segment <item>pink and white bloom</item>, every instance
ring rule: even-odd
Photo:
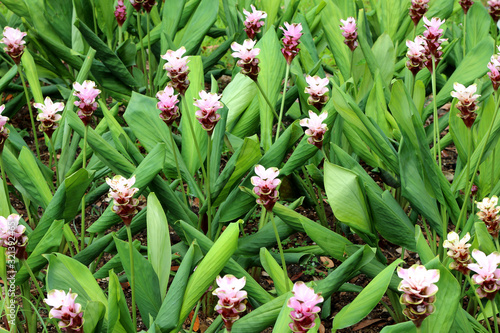
[[[476,261],[478,263],[472,263],[468,265],[468,268],[478,274],[473,275],[472,279],[479,287],[476,291],[480,297],[486,297],[491,300],[493,300],[500,287],[500,269],[497,268],[500,263],[500,253],[494,252],[488,255],[477,249],[472,251],[472,256]]]
[[[258,204],[262,204],[268,211],[271,211],[277,201],[279,194],[277,188],[281,181],[277,178],[279,174],[278,168],[272,167],[267,169],[261,165],[256,165],[255,169],[254,169],[256,176],[251,177],[251,182],[254,187],[253,192],[260,197],[256,200]]]
[[[416,75],[419,71],[423,69],[427,60],[427,56],[426,43],[424,39],[420,36],[416,36],[414,41],[407,40],[406,44],[408,48],[407,54],[408,60],[406,64],[407,68],[411,71],[413,75]]]
[[[294,296],[289,299],[287,305],[288,307],[293,309],[290,314],[292,321],[289,325],[292,332],[297,332],[304,333],[315,326],[315,320],[321,309],[317,304],[324,301],[323,297],[319,294],[315,293],[313,288],[309,288],[304,282],[300,281],[294,284],[292,292]]]
[[[443,29],[441,29],[441,25],[445,22],[445,19],[441,20],[438,18],[434,17],[430,20],[428,20],[424,15],[423,19],[424,21],[424,25],[427,30],[424,33],[424,37],[428,38],[429,39],[433,39],[441,37],[443,33]],[[440,36],[438,37],[435,36]]]
[[[58,324],[63,331],[74,332],[83,332],[83,313],[81,304],[74,301],[79,295],[75,293],[72,293],[70,288],[67,294],[62,290],[52,290],[47,294],[47,298],[43,301],[52,308],[49,313],[49,318],[54,318],[60,320]]]
[[[455,91],[451,92],[451,96],[459,99],[455,106],[461,113],[457,115],[463,120],[465,125],[470,129],[475,120],[477,115],[476,111],[478,108],[476,101],[481,95],[476,94],[477,88],[476,84],[471,85],[468,87],[458,83],[454,83],[454,87]]]
[[[9,134],[9,129],[5,126],[9,118],[1,115],[2,113],[5,109],[5,105],[0,105],[0,152],[3,151],[4,144]]]
[[[118,24],[121,27],[125,21],[126,19],[126,7],[124,4],[123,0],[118,0],[117,3],[117,7],[116,5],[114,14]]]
[[[494,90],[497,91],[500,86],[500,53],[492,55],[491,59],[487,66],[490,71],[488,74],[492,83]],[[499,51],[500,52],[500,48]]]
[[[22,39],[27,35],[25,32],[21,32],[19,29],[6,26],[3,32],[3,37],[0,41],[2,43],[5,45],[4,50],[14,61],[16,64],[20,64],[20,59],[24,51],[25,45],[25,41]]]
[[[347,20],[340,20],[342,24],[339,28],[343,31],[342,34],[345,38],[344,43],[349,47],[352,52],[356,49],[358,45],[357,38],[357,26],[354,17],[348,17]]]
[[[448,233],[447,238],[443,243],[443,247],[448,249],[447,255],[455,261],[450,264],[450,269],[457,270],[463,274],[467,274],[469,270],[467,266],[470,262],[470,249],[471,244],[468,243],[470,239],[470,235],[468,232],[461,240],[457,232],[451,231],[453,232]]]
[[[110,190],[108,196],[113,199],[113,206],[112,208],[115,213],[121,217],[125,225],[129,226],[133,217],[137,213],[138,199],[132,198],[139,189],[131,186],[135,185],[135,175],[129,179],[127,179],[120,175],[116,175],[112,179],[106,178],[106,183],[110,186]]]
[[[88,125],[90,121],[95,110],[97,109],[98,105],[96,101],[97,96],[99,95],[101,91],[95,88],[96,86],[95,82],[87,80],[81,84],[77,82],[73,83],[74,93],[72,94],[81,100],[73,102],[79,108],[78,115],[84,124]]]
[[[329,82],[328,78],[321,78],[316,75],[313,77],[308,75],[306,78],[306,82],[307,82],[309,86],[305,88],[305,93],[309,94],[308,103],[309,105],[313,105],[315,107],[320,111],[329,99],[327,95],[325,95],[329,90],[327,86]]]
[[[500,228],[500,206],[498,206],[498,196],[493,196],[490,198],[484,198],[481,202],[477,202],[477,207],[479,211],[477,215],[485,224],[489,233],[495,238],[497,238],[499,234]]]
[[[157,104],[157,108],[161,111],[160,118],[169,126],[180,116],[179,109],[177,105],[179,103],[178,96],[174,94],[174,90],[172,86],[167,85],[163,91],[159,91],[156,96],[160,100]]]
[[[428,4],[429,0],[412,0],[411,6],[409,10],[409,14],[411,18],[414,23],[414,25],[418,25],[418,24],[421,19],[425,14],[429,8]]]
[[[45,132],[49,138],[53,135],[52,134],[57,127],[57,122],[61,119],[61,115],[56,112],[63,111],[64,107],[64,103],[59,102],[54,104],[48,95],[45,99],[44,104],[40,103],[34,103],[34,107],[42,111],[42,112],[37,114],[37,120],[41,122],[39,127],[40,131]]]
[[[328,114],[327,112],[322,112],[319,116],[315,113],[309,109],[309,114],[310,118],[305,118],[300,121],[300,125],[309,128],[305,132],[306,135],[309,136],[308,141],[309,143],[314,145],[320,149],[321,149],[324,136],[325,133],[328,129],[327,124],[322,122],[327,118]]]
[[[416,326],[420,327],[424,319],[428,316],[433,313],[435,309],[433,304],[435,300],[435,296],[438,291],[438,287],[434,283],[439,281],[440,274],[439,270],[435,269],[427,270],[423,265],[414,265],[407,269],[398,268],[398,275],[402,280],[397,290],[404,292],[403,293],[399,301],[406,306],[403,312],[409,319],[413,321]]]
[[[211,135],[215,126],[220,119],[221,115],[215,112],[223,107],[222,103],[218,100],[223,96],[215,93],[208,93],[204,91],[200,91],[199,95],[201,99],[195,100],[195,103],[193,104],[201,110],[196,111],[195,115],[197,119],[202,126],[203,129],[207,131],[209,135]]]
[[[250,39],[246,39],[241,45],[234,41],[231,45],[231,49],[235,52],[231,53],[233,57],[238,59],[237,65],[242,68],[241,73],[248,76],[253,80],[257,80],[258,74],[260,70],[259,65],[259,60],[257,56],[260,52],[260,48],[255,48],[256,41]]]
[[[185,46],[183,46],[176,51],[168,50],[165,55],[160,56],[167,61],[164,65],[163,69],[167,70],[167,74],[171,80],[171,83],[174,89],[176,89],[183,96],[189,86],[188,73],[189,75],[189,68],[187,64],[189,60],[188,56],[183,56],[186,52]]]
[[[245,27],[245,31],[247,34],[248,38],[252,39],[255,37],[256,33],[260,32],[261,28],[265,23],[261,21],[267,17],[267,12],[258,10],[252,5],[250,5],[252,12],[246,11],[248,10],[243,9],[243,12],[246,17],[244,23]]]
[[[19,259],[26,259],[26,254],[25,249],[28,239],[28,237],[24,234],[26,230],[26,227],[19,223],[21,216],[15,214],[11,214],[6,218],[0,215],[0,246],[9,249],[9,251],[15,251],[16,255]]]
[[[488,7],[488,11],[495,23],[498,22],[498,21],[500,17],[500,0],[489,0],[487,3]]]
[[[219,275],[216,280],[218,287],[211,293],[219,298],[218,302],[215,309],[221,316],[225,324],[227,332],[230,332],[233,324],[240,317],[240,313],[246,310],[245,300],[247,297],[247,292],[241,289],[245,288],[246,280],[245,276],[239,279],[232,275],[228,274],[221,278]]]
[[[302,35],[302,25],[299,23],[295,23],[289,24],[288,22],[284,22],[285,28],[281,27],[279,29],[283,30],[284,36],[282,40],[284,46],[281,50],[282,54],[283,54],[289,66],[293,60],[300,50],[298,46],[300,42],[299,40]]]
[[[446,21],[438,18],[434,17],[429,21],[426,17],[423,17],[424,22],[424,26],[427,30],[423,33],[426,43],[426,52],[427,58],[426,65],[429,70],[432,74],[433,69],[432,58],[434,58],[434,64],[436,67],[441,59],[443,52],[441,51],[442,47],[441,44],[446,40],[441,38],[443,34],[443,29],[441,29],[441,25]]]

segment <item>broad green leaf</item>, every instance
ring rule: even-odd
[[[496,251],[496,248],[491,236],[486,227],[485,223],[483,222],[476,222],[475,224],[474,222],[475,230],[475,234],[477,241],[478,239],[479,248],[480,250],[486,253],[491,253]]]
[[[488,11],[481,3],[475,3],[469,10],[468,14],[466,16],[467,23],[466,26],[466,50],[470,51],[481,41],[489,36],[489,32],[491,23]]]
[[[102,328],[103,320],[106,312],[106,308],[104,304],[100,302],[96,301],[89,301],[86,306],[83,318],[84,321],[83,330],[87,332],[100,332]]]
[[[169,36],[171,40],[173,40],[177,31],[177,28],[183,12],[184,5],[187,0],[165,0],[162,10],[162,30]],[[162,46],[162,55],[168,50]]]
[[[257,87],[249,77],[239,72],[226,87],[223,92],[223,96],[220,100],[229,108],[227,123],[228,128],[231,128],[233,124],[247,108],[257,94],[259,93]]]
[[[162,300],[165,296],[170,275],[171,259],[170,234],[167,219],[159,201],[154,193],[150,193],[148,197],[147,223],[148,237],[148,258],[158,278],[160,287],[160,293]]]
[[[113,1],[103,0],[97,0],[94,4],[98,18],[97,22],[100,28],[105,34],[108,41],[108,45],[111,45],[114,35],[114,30],[117,26],[117,22],[115,17],[113,14],[115,10],[114,3]]]
[[[18,16],[30,20],[30,15],[28,7],[26,4],[25,0],[2,0],[2,4]]]
[[[435,256],[425,238],[422,233],[420,226],[416,225],[415,226],[415,238],[417,250],[417,252],[422,261],[423,264],[426,264],[432,260]]]
[[[270,275],[274,283],[274,285],[278,295],[282,295],[282,294],[286,293],[287,289],[291,291],[293,284],[288,277],[285,282],[284,277],[283,268],[276,261],[266,248],[262,247],[260,251],[260,257],[261,263],[266,272]],[[286,284],[288,284],[288,289],[286,285]]]
[[[72,28],[72,21],[73,5],[72,1],[66,0],[44,0],[44,5],[45,9],[44,14],[45,19],[49,22],[53,29],[59,36],[62,39],[66,46],[71,47],[72,35],[71,36]]]
[[[281,2],[272,0],[263,0],[262,3],[262,10],[263,10],[267,13],[267,17],[265,21],[265,31],[268,31],[275,23],[278,12],[279,11]],[[250,10],[250,7],[246,9]]]
[[[28,80],[29,86],[34,98],[36,103],[44,103],[44,101],[39,80],[36,66],[33,57],[30,52],[24,52],[21,59],[25,74]],[[36,118],[37,109],[33,108],[34,117]]]

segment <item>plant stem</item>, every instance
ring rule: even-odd
[[[417,24],[414,24],[413,31],[413,40],[415,40],[416,36],[416,32]]]
[[[122,26],[119,26],[118,33],[118,46],[122,44],[123,40],[123,33]]]
[[[201,298],[198,302],[194,312],[190,326],[190,328],[189,333],[192,333],[193,331],[194,325],[196,321],[196,320],[199,310],[201,302]]]
[[[131,230],[130,226],[126,226],[129,244],[130,266],[131,264],[131,279],[130,283],[132,298],[132,309],[133,327],[137,327],[136,311],[135,292],[135,269],[134,264],[133,247]]]
[[[433,123],[434,121],[434,142],[433,149],[434,153],[433,155],[438,157],[439,164],[439,169],[442,170],[441,150],[440,143],[439,121],[437,108],[436,75],[436,68],[435,59],[432,55],[432,69],[433,67],[432,76],[432,86],[433,100],[434,118]]]
[[[290,291],[290,287],[288,282],[289,278],[288,278],[286,262],[284,256],[283,250],[280,238],[279,233],[274,220],[274,215],[272,211],[269,212],[270,216],[270,219],[272,223],[276,238],[280,254],[284,276],[285,291],[287,292]]]
[[[186,194],[179,165],[177,154],[177,148],[174,140],[172,131],[171,126],[168,126],[171,141],[173,156],[174,154],[174,158],[176,165],[177,170],[179,181],[180,179],[180,184],[183,195],[184,202],[187,206],[188,204],[187,196]]]
[[[288,81],[290,69],[290,65],[287,63],[285,75],[284,87],[283,88],[283,93],[280,110],[278,121],[278,125],[276,133],[275,142],[278,140],[280,131],[279,132],[280,125],[281,127],[283,113],[285,101],[286,92]]]
[[[259,230],[263,228],[265,225],[266,224],[267,210],[263,209],[261,212],[261,214],[259,224],[259,228],[258,228]]]
[[[498,328],[497,315],[497,308],[496,303],[494,298],[492,301],[491,299],[493,314],[493,322],[495,333],[497,333],[499,332]]]
[[[206,134],[208,135],[207,148],[207,166],[206,171],[207,169],[207,175],[205,179],[205,193],[208,207],[207,211],[208,223],[208,236],[211,240],[212,238],[212,218],[211,213],[212,215],[211,202],[210,177],[210,163],[211,157],[212,143],[212,139],[210,134]]]
[[[8,188],[7,184],[5,171],[3,161],[3,153],[4,152],[0,151],[0,169],[1,173],[2,181],[4,188],[6,199],[9,203],[10,202]],[[10,208],[9,209],[10,211]]]
[[[50,136],[49,141],[51,148],[51,154],[49,154],[49,156],[53,156],[54,166],[55,164],[56,179],[57,181],[58,169],[58,162],[56,153],[54,145],[51,137]],[[51,162],[50,164],[50,168],[52,168]]]
[[[139,40],[141,51],[141,55],[143,68],[143,72],[145,77],[146,83],[146,93],[147,95],[148,85],[148,80],[147,75],[148,73],[146,69],[146,59],[144,47],[143,42],[142,30],[141,21],[141,13],[137,11],[137,27],[139,36]]]
[[[148,53],[148,65],[149,63],[148,69],[148,73],[150,89],[150,96],[154,96],[154,91],[151,66],[152,66],[151,57],[151,52],[152,54],[151,48],[150,29],[150,13],[147,13],[147,27]]]
[[[85,194],[84,194],[81,201],[81,242],[80,246],[81,250],[83,250],[85,246],[85,198]],[[88,125],[86,125],[85,128],[84,132],[83,147],[83,151],[82,168],[85,169],[86,167],[86,157],[87,159],[86,153],[87,139],[88,129]]]
[[[490,192],[493,190],[494,186],[494,182],[495,166],[495,162],[496,148],[494,148],[492,152],[491,170],[490,181],[491,185],[490,186]]]
[[[467,16],[464,12],[464,16],[463,33],[463,58],[465,58],[466,54],[466,28],[467,20],[466,18]]]
[[[32,127],[33,137],[36,149],[37,156],[40,161],[40,153],[35,124],[29,95],[25,80],[21,70],[21,68],[19,64],[17,67],[19,75],[21,79],[25,94],[27,102]]]
[[[83,154],[82,164],[82,168],[85,169],[86,167],[86,158],[87,160],[86,152],[87,138],[88,130],[88,126],[89,125],[85,126],[84,135],[82,154]]]
[[[492,330],[489,322],[489,318],[486,317],[486,313],[483,305],[479,296],[474,289],[473,292],[477,300],[481,310],[484,319],[487,324],[488,331],[491,333],[492,333]],[[473,285],[472,281],[468,273],[467,275],[465,275],[471,288],[474,288]]]
[[[205,180],[206,176],[207,177],[202,157],[201,152],[195,132],[192,124],[191,117],[185,96],[183,96],[182,101],[184,105],[184,113],[187,117],[188,126],[190,129],[198,156],[202,171],[202,174]]]

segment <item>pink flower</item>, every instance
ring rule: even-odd
[[[443,248],[449,248],[447,255],[455,261],[450,264],[450,269],[459,270],[463,275],[467,274],[469,270],[467,266],[470,262],[470,252],[469,247],[472,245],[467,242],[470,240],[470,234],[468,233],[460,240],[458,233],[451,231],[447,236],[447,240],[445,240],[443,244]]]
[[[234,58],[238,58],[237,65],[242,68],[241,73],[246,75],[255,81],[257,79],[260,69],[258,65],[259,63],[259,59],[255,57],[260,53],[260,48],[254,48],[256,42],[250,39],[246,39],[242,45],[235,42],[231,43],[231,49],[235,52],[231,53]]]
[[[445,21],[446,20],[440,20],[439,18],[433,17],[430,21],[425,17],[423,17],[424,23],[425,28],[428,29],[424,32],[424,36],[428,39],[433,39],[441,37],[444,30],[440,28],[441,26]]]
[[[298,47],[299,43],[299,40],[302,35],[302,27],[300,23],[295,23],[289,24],[288,22],[284,22],[285,28],[281,27],[280,28],[284,33],[284,37],[282,40],[284,46],[281,50],[282,54],[283,54],[289,66],[293,60],[300,50]]]
[[[419,71],[423,69],[427,60],[426,41],[420,36],[416,36],[415,41],[407,40],[406,44],[408,48],[407,55],[409,60],[406,64],[407,68],[411,71],[413,75],[416,75]]]
[[[142,5],[144,9],[147,13],[151,13],[149,12],[151,11],[153,6],[157,4],[158,3],[154,0],[144,0]]]
[[[491,300],[493,300],[500,286],[500,269],[497,268],[500,263],[500,253],[494,252],[487,256],[482,251],[475,249],[472,253],[472,257],[476,260],[477,264],[469,264],[468,268],[478,274],[472,276],[473,282],[480,286],[476,291],[480,297],[486,297]]]
[[[37,114],[37,120],[41,122],[39,129],[47,134],[49,138],[53,135],[52,134],[57,127],[57,122],[61,119],[61,115],[56,113],[64,109],[64,103],[53,103],[50,97],[45,97],[45,104],[39,103],[34,103],[34,107],[42,111],[42,112]]]
[[[118,24],[121,27],[125,21],[126,19],[126,7],[124,4],[123,0],[118,0],[117,3],[117,5],[114,14]]]
[[[428,69],[432,72],[432,57],[434,57],[434,62],[436,67],[441,59],[442,53],[443,55],[441,44],[446,39],[442,39],[443,29],[440,28],[445,21],[438,18],[433,17],[430,21],[425,17],[423,17],[424,25],[427,30],[423,34],[425,38],[426,44],[426,50],[427,58],[426,65]]]
[[[175,51],[171,50],[168,50],[165,55],[160,56],[167,61],[163,68],[166,70],[168,75],[171,80],[171,83],[174,89],[176,89],[183,96],[189,85],[189,81],[187,77],[189,72],[189,69],[187,65],[189,61],[187,56],[183,57],[186,50],[183,45],[181,48]]]
[[[488,6],[488,11],[490,15],[493,19],[495,23],[498,22],[498,21],[500,17],[500,0],[490,0],[487,2]]]
[[[169,126],[180,116],[179,109],[177,105],[175,105],[179,103],[178,96],[174,94],[174,90],[172,86],[168,85],[163,91],[159,91],[156,96],[160,100],[157,104],[157,108],[161,111],[160,118]]]
[[[460,0],[459,3],[461,6],[463,10],[465,15],[467,15],[467,13],[470,8],[474,3],[474,1],[470,0]]]
[[[455,91],[451,92],[451,96],[459,99],[455,106],[461,113],[457,115],[463,120],[465,125],[469,128],[471,127],[475,120],[477,115],[476,111],[478,107],[477,108],[476,100],[481,96],[475,93],[477,89],[476,83],[466,88],[464,85],[458,83],[454,83],[454,87]]]
[[[257,203],[262,205],[269,211],[271,211],[277,201],[279,193],[278,194],[277,188],[281,181],[277,178],[279,174],[279,170],[275,167],[273,167],[266,169],[261,165],[257,165],[255,168],[255,172],[256,176],[251,177],[251,182],[254,187],[253,189],[254,193],[258,195]]]
[[[287,305],[288,307],[293,309],[290,314],[290,316],[293,321],[289,325],[292,332],[299,332],[304,333],[315,326],[314,322],[321,308],[316,305],[324,301],[324,299],[320,295],[315,293],[313,288],[308,288],[304,282],[299,281],[294,284],[292,292],[295,295],[289,299]]]
[[[84,124],[87,125],[90,121],[94,111],[98,108],[98,104],[95,100],[101,91],[95,88],[96,85],[94,81],[86,80],[81,84],[76,81],[73,85],[75,92],[72,94],[81,100],[73,103],[79,108],[78,115]]]
[[[409,10],[409,14],[411,18],[414,23],[414,25],[417,25],[422,17],[424,16],[427,11],[429,6],[428,5],[429,0],[412,0],[411,6]]]
[[[434,283],[439,282],[440,273],[438,269],[427,270],[423,265],[414,265],[407,269],[398,268],[398,275],[402,280],[397,290],[404,292],[399,301],[406,306],[406,307],[403,313],[419,328],[425,318],[434,312],[434,306],[435,296],[438,291],[438,287]]]
[[[138,191],[138,188],[131,187],[135,184],[135,176],[129,179],[127,179],[119,175],[115,175],[112,179],[106,178],[106,182],[110,187],[110,191],[108,196],[113,199],[113,211],[122,218],[125,225],[129,226],[133,217],[137,212],[138,199],[133,198],[134,194]]]
[[[16,255],[19,259],[26,259],[26,254],[25,249],[28,239],[28,237],[24,234],[26,230],[26,227],[19,223],[21,216],[15,214],[11,214],[6,218],[0,215],[0,246],[6,248],[13,248],[12,251],[15,251]]]
[[[492,55],[491,60],[487,65],[490,72],[488,72],[488,76],[489,76],[495,91],[500,87],[500,53],[499,53]],[[500,52],[500,47],[499,50]]]
[[[484,198],[482,202],[477,202],[477,207],[479,211],[477,215],[485,224],[489,233],[495,238],[497,238],[499,234],[500,228],[500,206],[498,206],[498,196],[493,196],[490,198]]]
[[[247,292],[243,290],[247,279],[243,277],[239,279],[232,275],[228,274],[221,278],[219,275],[216,280],[218,287],[211,293],[219,298],[219,299],[215,309],[221,316],[225,324],[227,331],[230,332],[233,324],[240,316],[241,312],[245,311],[246,307],[244,302],[247,297]]]
[[[317,114],[309,110],[309,114],[310,118],[305,118],[300,121],[300,125],[303,127],[309,127],[305,132],[306,135],[309,136],[308,141],[309,143],[314,145],[320,149],[321,149],[323,140],[324,134],[328,129],[327,125],[322,122],[327,118],[328,114],[327,112],[324,112],[318,116]]]
[[[75,302],[75,299],[79,296],[75,293],[72,293],[70,288],[67,294],[62,290],[52,290],[47,294],[47,298],[43,301],[52,308],[49,313],[49,318],[61,319],[58,324],[63,331],[74,332],[82,332],[83,320],[83,313],[81,304]]]
[[[207,131],[209,135],[211,135],[215,126],[220,119],[221,115],[215,112],[223,107],[222,103],[219,101],[222,96],[214,93],[208,93],[204,91],[200,91],[199,95],[201,99],[195,100],[195,103],[193,104],[201,110],[196,111],[195,115],[197,119],[202,126],[203,129]]]
[[[19,29],[6,26],[3,32],[3,37],[0,41],[1,43],[5,44],[4,51],[13,59],[16,64],[20,64],[20,58],[23,53],[25,41],[22,39],[27,35],[25,32],[21,32]]]
[[[340,20],[343,25],[340,26],[340,29],[343,30],[342,34],[345,38],[344,43],[349,47],[352,52],[356,49],[358,45],[357,40],[357,29],[356,22],[354,18],[355,17],[348,17],[347,20]]]
[[[323,78],[323,79],[316,75],[316,76],[312,77],[308,75],[306,78],[306,82],[310,85],[305,88],[305,93],[309,94],[308,103],[309,105],[313,105],[315,107],[319,110],[321,110],[328,100],[328,95],[324,95],[329,91],[327,87],[329,81],[327,78]]]
[[[258,10],[252,5],[250,5],[252,11],[251,13],[244,9],[243,8],[243,12],[246,17],[244,23],[245,27],[245,31],[247,34],[248,38],[252,39],[255,37],[256,33],[260,32],[260,28],[265,24],[261,20],[267,17],[266,12]]]
[[[8,117],[4,116],[1,115],[1,114],[5,109],[5,105],[1,105],[0,108],[0,152],[3,151],[4,144],[9,134],[9,129],[5,127],[6,124],[9,119]]]
[[[144,0],[130,0],[130,2],[135,10],[138,12],[141,10],[142,6],[142,4],[146,1]]]

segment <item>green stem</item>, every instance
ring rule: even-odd
[[[3,161],[3,153],[4,152],[0,151],[0,169],[1,173],[2,181],[4,188],[6,198],[8,202],[10,202],[8,188],[7,184],[5,171]],[[9,209],[10,211],[10,208]]]
[[[421,326],[416,326],[416,331],[417,333],[421,333],[422,331],[422,330]]]
[[[490,178],[491,176],[490,184],[491,182],[490,188],[490,192],[493,190],[494,186],[495,182],[494,184],[495,166],[495,162],[496,148],[494,148],[492,152],[491,170],[491,173]]]
[[[86,153],[87,139],[88,129],[88,125],[85,126],[84,135],[82,156],[83,157],[82,162],[82,168],[85,169],[86,167],[86,160],[87,158]]]
[[[137,12],[137,27],[139,36],[139,40],[141,51],[141,55],[143,68],[143,72],[145,77],[146,83],[146,92],[147,94],[148,86],[148,82],[146,66],[146,60],[145,51],[143,43],[142,29],[141,22],[141,16],[140,12]]]
[[[486,315],[486,313],[483,305],[479,296],[476,292],[475,289],[473,292],[476,298],[479,305],[485,321],[489,332],[492,333],[492,330],[490,325],[489,320]],[[474,286],[470,277],[468,273],[467,275],[465,275],[471,288],[475,288],[472,286]]]
[[[413,39],[412,40],[414,41],[416,37],[416,32],[417,24],[414,24],[413,31]]]
[[[56,153],[54,145],[51,137],[50,136],[49,141],[51,148],[51,154],[48,154],[52,157],[53,156],[54,165],[55,165],[56,180],[56,184],[57,184],[58,166],[58,162]],[[50,162],[50,168],[52,168],[52,164]]]
[[[183,95],[182,101],[184,105],[184,110],[183,115],[185,114],[187,117],[188,126],[190,129],[198,156],[202,171],[202,174],[205,180],[206,176],[207,177],[202,157],[200,148],[198,142],[197,137],[195,133],[191,119],[191,117],[188,106],[185,95],[184,97]]]
[[[80,246],[81,250],[83,250],[85,246],[85,207],[86,209],[85,202],[85,194],[84,194],[81,201],[81,242]],[[87,158],[86,154],[87,138],[88,130],[88,126],[89,125],[85,126],[83,144],[83,151],[82,168],[85,169],[86,167],[86,158]]]
[[[499,333],[498,327],[497,316],[497,308],[496,303],[494,298],[492,301],[491,299],[493,314],[493,322],[495,333]]]
[[[180,184],[183,195],[184,202],[188,207],[188,202],[187,197],[184,186],[178,160],[177,153],[177,148],[174,140],[171,126],[168,126],[171,141],[172,149],[177,170],[178,178],[180,180]]]
[[[463,58],[465,58],[466,54],[466,28],[467,20],[466,18],[467,16],[464,12],[464,16],[463,33]]]
[[[24,194],[22,194],[22,196],[25,207],[28,217],[29,224],[32,228],[33,229],[37,226],[32,218],[30,207],[30,203],[29,198],[28,200]]]
[[[118,35],[118,45],[121,45],[123,41],[123,33],[122,26],[119,26]]]
[[[154,91],[152,75],[152,71],[151,66],[152,68],[151,55],[152,51],[151,48],[150,29],[150,13],[147,13],[147,26],[148,54],[148,63],[149,65],[148,70],[148,74],[150,89],[150,96],[154,96]]]
[[[280,110],[278,121],[278,125],[276,133],[275,142],[278,140],[280,131],[279,132],[280,125],[281,127],[283,113],[285,101],[286,92],[288,81],[290,69],[290,65],[287,63],[285,75],[284,87],[283,88],[283,93]]]
[[[17,66],[17,67],[19,75],[21,79],[25,94],[29,111],[32,128],[34,141],[36,149],[38,159],[40,160],[40,153],[35,124],[32,110],[31,105],[30,98],[26,84],[24,77],[22,73],[20,65]]]
[[[194,325],[196,321],[196,320],[199,310],[201,303],[201,298],[198,302],[194,312],[190,326],[190,328],[189,333],[192,333],[193,331]]]
[[[134,265],[133,246],[131,230],[130,226],[126,226],[129,244],[130,266],[131,264],[131,276],[130,283],[132,298],[132,309],[133,327],[137,327],[136,311],[135,292],[135,269]]]
[[[208,236],[211,240],[212,236],[212,218],[211,213],[212,215],[211,202],[210,177],[210,163],[211,157],[212,143],[212,139],[210,134],[206,134],[208,135],[207,150],[207,175],[205,179],[205,193],[208,207],[207,211],[208,223]]]
[[[436,75],[436,68],[435,59],[432,55],[432,70],[433,68],[432,75],[432,86],[433,100],[434,118],[433,123],[434,121],[434,146],[433,144],[434,155],[435,157],[437,153],[439,164],[439,169],[442,170],[441,149],[440,142],[439,121],[437,108]]]
[[[287,272],[287,268],[282,246],[278,230],[275,223],[274,219],[274,215],[272,211],[270,211],[270,219],[272,223],[277,242],[280,254],[284,276],[285,290],[286,292],[290,291],[290,288],[288,280],[289,280]]]
[[[260,220],[259,223],[259,227],[258,229],[260,230],[265,226],[266,222],[267,214],[267,210],[263,209],[261,212]]]

